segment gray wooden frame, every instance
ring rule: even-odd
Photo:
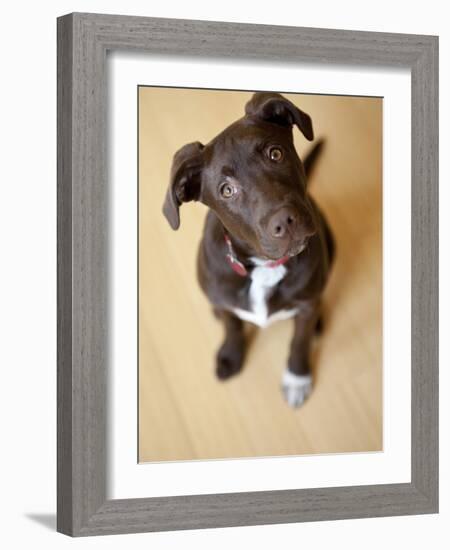
[[[74,536],[201,528],[431,513],[438,511],[438,69],[438,37],[346,31],[77,13],[58,18],[58,479],[57,530]],[[411,68],[412,78],[412,351],[412,482],[400,484],[183,496],[120,500],[107,500],[106,414],[108,359],[108,298],[107,294],[108,236],[108,190],[106,148],[106,54],[108,50],[132,50],[154,54],[205,56],[323,63],[376,65]]]

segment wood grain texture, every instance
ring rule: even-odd
[[[57,330],[57,389],[58,393],[57,416],[58,431],[57,462],[58,475],[57,480],[57,530],[68,530],[73,518],[72,439],[72,348],[72,291],[71,287],[72,277],[72,208],[71,178],[72,164],[72,100],[71,96],[72,84],[72,18],[68,17],[58,20],[58,47],[57,70],[58,92],[58,117],[57,140],[58,144],[57,171],[58,182],[57,191],[58,216],[57,225],[58,238],[57,249],[57,275],[58,279],[57,300],[58,325]]]
[[[412,362],[412,478],[416,486],[423,494],[428,495],[434,506],[438,507],[438,338],[439,285],[438,262],[439,247],[438,232],[438,44],[437,38],[423,51],[412,68],[412,216],[411,220],[412,242],[412,314],[411,318]]]
[[[181,207],[181,229],[173,232],[161,212],[173,155],[184,144],[197,140],[206,143],[227,126],[242,116],[251,92],[239,92],[140,87],[139,92],[139,282],[139,381],[139,457],[141,462],[153,461],[356,452],[382,451],[382,99],[298,94],[283,94],[312,117],[316,136],[325,139],[324,149],[310,183],[310,191],[324,211],[335,234],[337,253],[331,280],[324,298],[325,332],[316,340],[312,356],[315,388],[312,398],[299,410],[291,410],[284,401],[280,389],[281,375],[286,364],[293,327],[292,319],[262,330],[250,330],[253,334],[243,373],[225,383],[218,382],[213,373],[215,355],[223,337],[223,327],[214,317],[210,305],[198,286],[196,275],[196,256],[207,210],[203,205],[191,203]],[[294,129],[296,146],[302,157],[311,145]]]
[[[342,519],[431,513],[436,511],[427,498],[410,484],[393,484],[387,485],[345,487],[280,491],[272,491],[184,496],[144,499],[113,500],[106,503],[91,519],[89,524],[77,535],[95,535],[119,533],[133,533],[145,531],[157,531],[269,524]]]
[[[108,195],[106,174],[105,119],[106,92],[105,69],[105,50],[92,34],[84,33],[81,20],[74,15],[58,20],[59,59],[58,66],[60,71],[59,84],[58,182],[59,186],[58,205],[59,234],[58,239],[58,288],[60,319],[58,349],[59,354],[58,369],[58,443],[60,458],[58,462],[59,486],[64,485],[58,492],[58,529],[70,533],[78,532],[106,499],[106,391],[108,343],[107,338],[108,315],[107,311],[108,235],[107,219]]]
[[[71,14],[58,20],[58,362],[58,531],[77,536],[113,533],[224,526],[436,512],[438,507],[437,398],[438,374],[437,343],[438,213],[437,209],[438,57],[436,37],[205,22],[84,14]],[[410,484],[230,494],[131,500],[106,501],[107,456],[105,450],[107,418],[108,318],[107,284],[108,236],[108,195],[105,146],[106,92],[106,52],[110,49],[129,49],[142,52],[277,60],[400,66],[410,67],[412,72],[412,175],[412,240],[413,260],[412,283],[412,355],[412,480]]]

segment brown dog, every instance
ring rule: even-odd
[[[226,379],[241,370],[245,353],[243,320],[263,327],[277,320],[294,317],[295,327],[288,364],[282,379],[282,390],[290,406],[300,406],[311,392],[312,384],[309,362],[310,342],[320,322],[320,299],[328,277],[334,253],[333,236],[323,216],[307,191],[306,178],[318,150],[317,145],[303,165],[296,152],[293,141],[292,128],[294,123],[308,140],[313,140],[313,131],[310,117],[281,95],[273,93],[255,93],[245,108],[245,116],[232,124],[206,145],[196,142],[184,146],[174,156],[170,183],[164,204],[163,211],[172,228],[177,230],[180,224],[179,208],[182,203],[194,200],[203,202],[209,208],[198,256],[198,276],[200,285],[225,325],[225,339],[217,354],[216,374],[221,379]]]

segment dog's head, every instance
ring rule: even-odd
[[[303,249],[308,239],[316,230],[312,208],[306,192],[306,178],[302,163],[296,152],[293,141],[292,128],[294,123],[308,140],[313,140],[313,131],[310,117],[281,95],[274,93],[260,93],[255,93],[245,108],[245,116],[232,124],[206,145],[196,142],[185,145],[174,155],[169,186],[163,208],[164,213],[172,229],[178,229],[180,223],[179,208],[183,202],[201,201],[215,212],[228,232],[248,244],[259,256],[274,259],[287,255],[294,255]]]

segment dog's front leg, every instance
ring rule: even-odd
[[[245,352],[245,345],[244,328],[242,320],[226,310],[216,311],[216,315],[223,321],[225,329],[225,339],[217,354],[216,361],[216,374],[219,379],[224,380],[239,372],[242,368]]]
[[[285,398],[288,404],[293,407],[297,407],[301,406],[311,393],[312,387],[312,379],[309,362],[311,341],[315,331],[319,318],[319,304],[315,301],[308,301],[303,303],[301,308],[294,320],[295,324],[294,335],[291,343],[290,354],[287,367],[283,375],[282,382],[282,390]]]

